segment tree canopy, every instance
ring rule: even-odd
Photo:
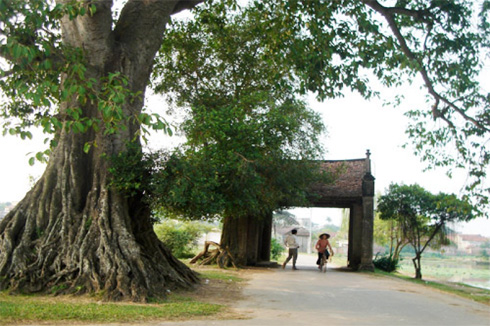
[[[261,29],[256,24],[258,12],[246,10],[229,14],[225,6],[208,4],[196,9],[193,21],[177,22],[169,27],[154,70],[154,86],[157,91],[167,95],[170,104],[176,106],[179,112],[188,112],[181,129],[187,140],[184,146],[170,157],[162,174],[160,192],[169,195],[160,197],[162,207],[198,217],[222,213],[226,216],[262,215],[292,203],[306,203],[306,188],[313,179],[320,176],[311,160],[320,158],[322,153],[321,135],[324,129],[319,116],[307,107],[295,91],[295,82],[290,72],[290,67],[284,63],[265,60],[264,55],[268,50],[267,40],[262,39]]]

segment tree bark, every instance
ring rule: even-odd
[[[231,255],[235,258],[237,265],[242,266],[254,266],[260,261],[269,260],[270,252],[272,214],[260,217],[250,216],[232,217],[226,216],[223,221],[223,226],[221,238],[221,247],[228,249]]]
[[[153,232],[149,207],[144,203],[142,194],[128,197],[110,187],[107,157],[125,150],[127,143],[135,139],[140,126],[133,118],[121,121],[124,126],[118,134],[106,135],[103,128],[97,132],[77,133],[64,129],[60,132],[58,145],[50,157],[45,173],[23,200],[0,222],[0,289],[31,293],[36,292],[77,293],[99,292],[108,300],[146,301],[149,297],[164,296],[167,290],[190,287],[198,281],[197,274],[173,257]],[[64,44],[84,49],[86,56],[86,78],[92,77],[99,81],[110,73],[120,72],[129,79],[129,89],[134,93],[141,92],[141,98],[123,105],[123,114],[127,119],[141,112],[145,90],[151,73],[154,57],[161,43],[163,32],[171,14],[184,8],[189,8],[201,1],[142,1],[128,0],[115,27],[112,31],[111,1],[96,2],[97,10],[94,16],[85,15],[72,20],[63,17],[61,24]],[[81,106],[84,117],[102,119],[96,103]],[[60,104],[60,117],[67,119],[67,110],[81,105],[74,100]],[[87,154],[83,151],[85,143],[94,141],[99,145]],[[68,77],[61,76],[62,83]]]
[[[416,257],[412,259],[414,265],[415,271],[415,278],[418,279],[422,279],[421,266],[421,259],[420,255],[417,255]]]

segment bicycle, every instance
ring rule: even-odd
[[[325,252],[322,254],[322,258],[320,262],[320,272],[324,272],[324,274],[327,270],[327,265],[328,259],[325,253]]]

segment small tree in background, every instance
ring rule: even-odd
[[[376,268],[389,272],[393,272],[397,270],[399,266],[400,257],[400,253],[405,246],[409,244],[407,240],[403,235],[403,233],[399,224],[396,220],[392,219],[388,220],[380,220],[379,213],[375,215],[373,235],[375,243],[384,247],[385,248],[385,252],[381,254],[380,252],[377,253],[373,263]]]
[[[412,260],[415,268],[415,278],[422,279],[421,266],[421,258],[422,254],[427,247],[431,245],[436,245],[447,242],[445,231],[448,222],[468,221],[476,217],[480,213],[465,199],[459,199],[453,194],[447,194],[441,193],[434,195],[420,186],[415,184],[410,186],[404,185],[391,184],[386,194],[380,197],[377,209],[380,214],[380,218],[384,220],[395,220],[400,226],[404,237],[411,245],[415,252],[415,256]]]
[[[376,243],[382,246],[388,247],[388,252],[389,256],[398,261],[400,258],[400,254],[404,247],[409,243],[403,233],[400,223],[396,220],[392,219],[386,220],[381,219],[378,212],[375,216],[374,223],[374,227],[373,234],[375,243]]]

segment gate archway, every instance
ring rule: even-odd
[[[321,169],[325,171],[336,175],[335,181],[330,184],[321,183],[313,184],[310,189],[312,196],[310,200],[312,207],[339,208],[349,208],[350,213],[349,217],[348,256],[348,266],[356,270],[365,270],[374,271],[374,266],[372,261],[373,253],[373,234],[375,179],[371,172],[370,152],[367,150],[365,158],[359,159],[321,161]]]
[[[374,271],[374,266],[372,261],[373,255],[374,188],[374,177],[371,173],[370,153],[368,149],[365,158],[346,160],[328,160],[319,162],[321,167],[325,171],[336,175],[335,181],[331,183],[320,183],[312,184],[309,190],[310,196],[310,207],[341,208],[349,208],[350,213],[349,222],[348,267],[357,270],[363,270]],[[242,217],[234,221],[227,233],[232,239],[238,243],[240,264],[252,266],[271,266],[270,255],[272,227],[272,211],[268,216]]]

